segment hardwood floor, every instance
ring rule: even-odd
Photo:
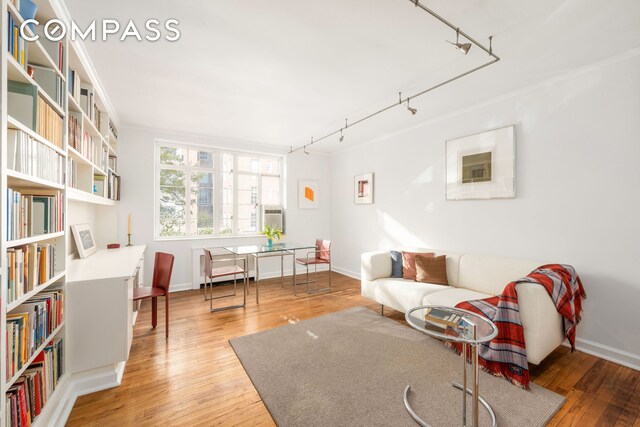
[[[275,425],[267,410],[228,342],[230,338],[241,336],[356,306],[366,306],[379,311],[378,305],[360,295],[359,281],[334,273],[332,277],[334,288],[331,292],[309,296],[301,294],[294,298],[289,283],[282,290],[279,280],[274,279],[261,282],[259,306],[255,304],[255,289],[252,285],[247,308],[209,313],[209,304],[204,302],[202,291],[179,292],[171,295],[170,310],[170,337],[165,341],[163,303],[159,303],[158,326],[155,330],[150,327],[150,302],[143,303],[135,328],[132,349],[121,386],[78,398],[68,421],[68,426],[154,426]],[[534,382],[567,397],[565,404],[551,421],[552,426],[640,426],[640,372],[579,352],[570,355],[568,348],[560,347],[539,366],[531,370]],[[404,321],[401,313],[385,309],[385,315],[399,321]],[[326,283],[328,275],[318,274]],[[228,301],[218,301],[218,305],[226,305]]]

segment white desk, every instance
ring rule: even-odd
[[[133,288],[142,284],[145,245],[99,250],[88,258],[71,260],[68,264],[66,303],[67,352],[68,368],[72,374],[97,369],[115,369],[120,380],[129,352],[133,336],[133,325],[135,321],[133,305]]]

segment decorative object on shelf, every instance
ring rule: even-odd
[[[298,205],[299,209],[318,209],[319,206],[318,201],[318,191],[319,185],[317,180],[304,180],[302,179],[298,181],[299,196],[298,199]]]
[[[132,216],[130,213],[128,216],[128,230],[127,234],[128,238],[128,241],[126,246],[132,246],[131,239],[131,232]]]
[[[31,20],[35,18],[37,12],[38,6],[31,0],[20,0],[19,6],[20,14],[25,21]],[[33,22],[27,24],[31,31],[35,33],[35,26]]]
[[[119,249],[121,245],[118,243],[109,243],[111,244],[107,244],[107,249]]]
[[[515,198],[515,127],[513,125],[452,140],[446,141],[446,200]]]
[[[80,258],[85,258],[91,255],[97,251],[97,248],[91,232],[90,225],[88,224],[78,224],[70,226],[71,227]]]
[[[374,188],[373,173],[365,173],[367,174],[358,175],[354,177],[354,200],[355,204],[373,204],[373,196]]]
[[[268,245],[269,247],[273,246],[273,242],[279,240],[282,236],[282,230],[279,228],[275,226],[269,225],[265,225],[263,231],[260,233],[267,237]]]

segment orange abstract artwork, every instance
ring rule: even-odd
[[[304,197],[310,201],[313,202],[314,200],[314,191],[310,188],[305,186],[304,191]]]

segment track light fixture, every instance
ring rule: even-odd
[[[456,39],[455,43],[446,40],[459,50],[466,55],[469,51],[473,44],[489,55],[488,61],[474,67],[433,85],[409,96],[403,101],[401,93],[399,93],[399,102],[391,104],[367,115],[353,120],[352,123],[348,123],[346,118],[344,127],[335,130],[315,140],[311,137],[311,142],[297,147],[290,147],[289,154],[302,150],[308,157],[309,153],[307,147],[337,135],[340,142],[344,141],[344,131],[348,128],[373,118],[387,111],[400,105],[405,106],[404,101],[406,101],[406,108],[414,116],[418,110],[409,105],[410,99],[417,98],[458,80],[473,73],[498,62],[501,58],[494,53],[492,45],[492,35],[489,39],[489,46],[487,47],[438,14],[420,2],[420,0],[407,0],[411,3],[436,19],[449,28],[456,31]],[[469,42],[460,44],[460,35]]]
[[[469,51],[472,45],[471,43],[459,43],[459,32],[460,34],[459,28],[456,28],[456,42],[454,43],[450,41],[446,40],[449,43],[453,45],[464,54],[466,55]]]
[[[415,108],[409,106],[409,98],[407,98],[407,110],[413,115],[415,115],[416,114],[418,110]]]

